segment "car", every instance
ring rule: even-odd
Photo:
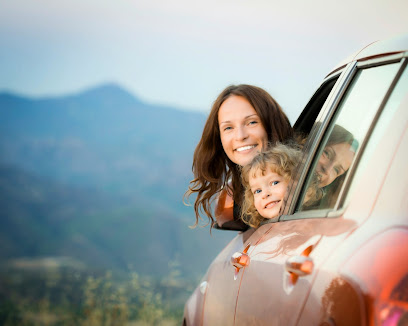
[[[294,126],[296,131],[307,136],[302,152],[302,160],[289,186],[281,214],[277,221],[266,221],[258,228],[239,232],[212,262],[202,280],[185,304],[183,321],[184,325],[385,325],[408,325],[408,66],[408,33],[368,45],[335,67],[325,78],[300,115]],[[334,138],[338,125],[353,135],[349,145],[349,162],[340,161],[337,177],[322,189],[325,200],[317,201],[315,205],[307,206],[304,199],[315,175],[323,179],[322,157],[329,157],[328,149]],[[217,208],[219,226],[232,208],[223,202]]]

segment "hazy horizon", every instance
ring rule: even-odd
[[[212,103],[221,90],[230,84],[249,83],[265,88],[279,102],[293,122],[323,78],[340,61],[369,43],[408,31],[405,14],[408,9],[408,3],[402,0],[382,1],[356,1],[347,0],[340,5],[321,0],[305,2],[298,0],[288,3],[260,0],[229,0],[198,2],[179,0],[169,3],[163,0],[141,1],[120,0],[115,2],[90,0],[85,2],[77,0],[67,2],[17,0],[0,2],[0,70],[0,90],[23,94],[34,97],[57,96],[79,92],[106,83],[116,83],[145,102],[166,105],[183,109],[208,112]]]

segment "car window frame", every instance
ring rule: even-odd
[[[285,206],[281,216],[279,218],[277,222],[287,220],[298,219],[297,215],[302,214],[303,218],[314,217],[324,217],[321,211],[294,212],[297,203],[300,196],[314,157],[323,138],[331,118],[336,110],[348,86],[351,82],[356,71],[355,67],[357,63],[354,61],[345,66],[343,69],[339,70],[334,73],[327,76],[323,81],[319,89],[333,78],[338,78],[327,98],[318,115],[311,130],[308,138],[303,147],[302,159],[295,174],[288,187],[289,191],[285,199]],[[306,110],[309,106],[309,102],[305,108]],[[303,117],[301,113],[300,118]]]
[[[366,60],[356,61],[352,61],[342,69],[327,76],[323,81],[321,85],[323,85],[340,74],[336,83],[333,87],[325,103],[321,109],[310,132],[310,136],[304,145],[302,161],[296,174],[292,181],[290,182],[288,194],[285,200],[286,204],[282,213],[277,222],[292,220],[312,218],[333,218],[342,216],[347,207],[347,199],[349,196],[349,190],[359,163],[369,139],[385,106],[399,79],[407,65],[408,60],[407,56],[408,52],[402,52],[404,53],[394,54]],[[308,175],[309,175],[312,163],[319,148],[326,135],[326,131],[338,111],[339,106],[348,88],[359,70],[400,62],[397,71],[387,89],[363,139],[356,157],[353,161],[349,172],[346,177],[335,204],[333,208],[311,210],[307,211],[294,211],[299,204]],[[321,124],[316,128],[317,122]]]
[[[372,66],[376,66],[395,63],[399,63],[399,67],[382,100],[372,120],[358,151],[355,159],[350,167],[350,171],[345,178],[344,184],[341,189],[336,202],[332,210],[328,212],[327,217],[335,217],[339,216],[338,212],[343,213],[347,206],[347,200],[349,197],[349,191],[360,161],[361,161],[368,143],[371,137],[383,111],[387,104],[390,97],[402,75],[407,68],[408,60],[406,56],[397,55],[398,59],[394,59],[388,58],[388,60],[377,62],[379,61],[369,62],[363,62],[357,65],[357,69],[365,69]]]

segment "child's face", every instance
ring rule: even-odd
[[[284,177],[268,169],[263,176],[262,172],[259,168],[254,175],[251,170],[249,177],[249,183],[254,199],[254,203],[257,210],[262,217],[270,219],[278,216],[283,200],[286,193],[288,184]]]

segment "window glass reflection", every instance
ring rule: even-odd
[[[399,63],[395,63],[366,69],[358,71],[352,83],[348,89],[328,129],[318,152],[307,180],[302,202],[296,211],[333,208],[337,201],[341,188],[359,149],[378,109],[389,87],[399,68]]]

